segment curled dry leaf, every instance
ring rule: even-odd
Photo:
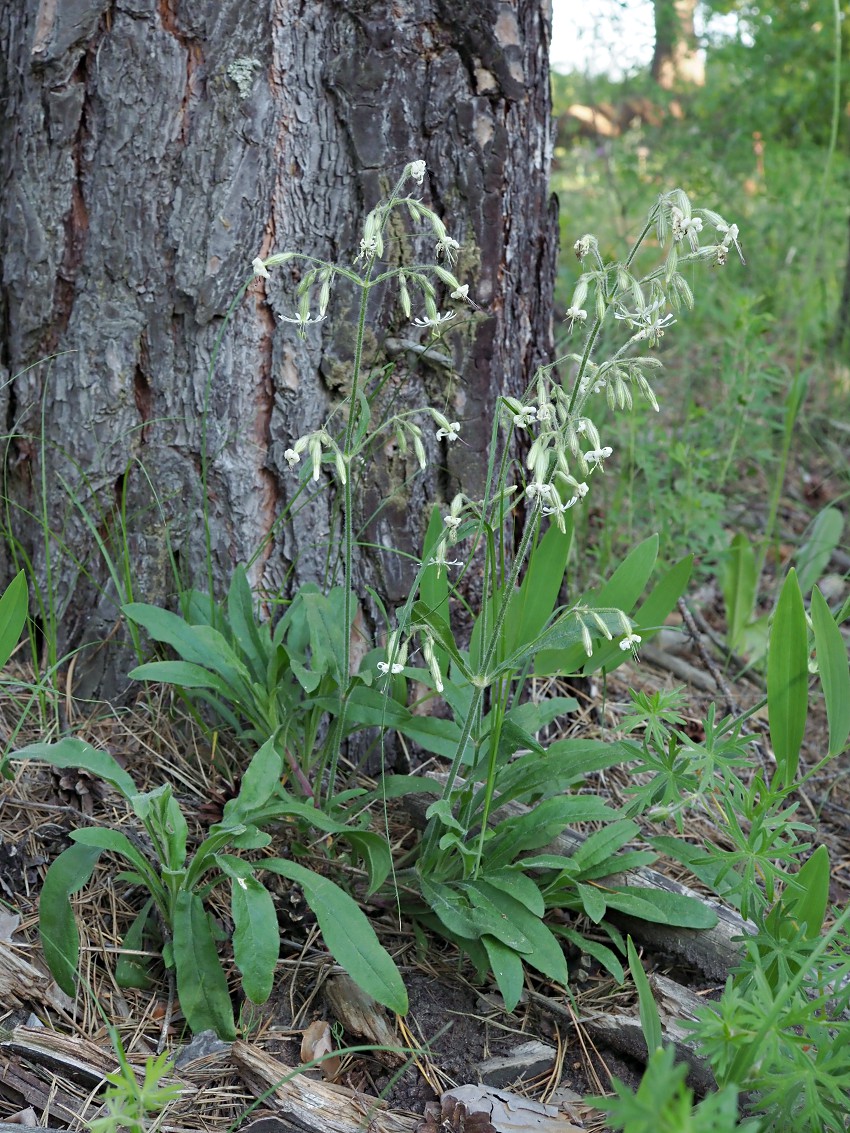
[[[319,1066],[325,1078],[333,1082],[339,1071],[341,1063],[339,1056],[333,1055],[334,1047],[329,1024],[322,1020],[314,1020],[303,1033],[300,1054],[303,1063],[321,1060]]]

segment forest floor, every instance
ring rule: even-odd
[[[507,1014],[493,985],[478,986],[451,946],[433,941],[425,952],[421,942],[387,916],[372,921],[403,974],[411,1005],[405,1020],[388,1020],[400,1047],[418,1048],[419,1055],[348,1054],[329,1085],[330,1111],[308,1096],[273,1096],[256,1104],[259,1093],[300,1063],[303,1032],[314,1020],[336,1021],[326,994],[334,973],[306,909],[285,887],[275,896],[281,915],[283,946],[275,992],[261,1009],[245,1002],[239,1012],[241,1041],[232,1048],[208,1035],[185,1041],[176,997],[164,978],[147,991],[117,987],[113,962],[134,913],[128,885],[117,886],[106,863],[75,900],[82,929],[81,994],[72,1002],[45,975],[37,933],[39,886],[44,867],[68,844],[68,832],[84,822],[106,823],[139,835],[120,797],[89,776],[30,763],[17,766],[16,778],[0,786],[0,884],[6,912],[0,913],[0,1066],[0,1121],[80,1129],[102,1111],[97,1089],[116,1062],[107,1022],[117,1028],[132,1063],[142,1066],[147,1055],[165,1048],[177,1055],[175,1075],[185,1091],[164,1113],[162,1128],[225,1131],[266,1118],[257,1133],[287,1133],[291,1129],[355,1130],[367,1114],[373,1130],[416,1131],[427,1105],[451,1087],[484,1085],[496,1090],[513,1115],[466,1129],[603,1130],[601,1117],[580,1102],[583,1094],[608,1092],[612,1074],[636,1086],[642,1067],[623,1024],[603,1038],[591,1023],[600,1017],[637,1020],[637,1002],[629,980],[622,988],[592,960],[572,955],[569,995],[534,975],[516,1012]],[[606,681],[560,686],[557,693],[576,695],[583,709],[563,722],[563,735],[613,737],[629,707],[629,688],[652,691],[684,684],[688,690],[687,728],[697,739],[709,703],[716,699],[721,713],[745,709],[763,696],[763,679],[753,672],[717,687],[708,667],[723,664],[720,594],[710,581],[689,602],[704,629],[697,637],[666,635]],[[217,751],[173,703],[148,695],[131,708],[94,707],[83,720],[70,701],[68,725],[117,757],[143,790],[171,781],[186,814],[196,819],[196,836],[214,820],[230,787],[215,767],[238,753],[225,751],[226,737],[216,736]],[[844,768],[838,767],[799,796],[803,816],[815,824],[833,862],[833,903],[842,905],[850,892],[850,787]],[[670,978],[701,997],[718,996],[723,984],[656,942],[641,949],[646,971]],[[626,771],[599,775],[589,786],[616,803],[625,800]],[[827,728],[814,702],[803,763],[817,760]],[[7,735],[16,725],[22,701],[8,692],[0,706]],[[443,1114],[420,1126],[430,1132],[464,1128],[463,1119]],[[344,1028],[337,1032],[338,1046],[370,1041]],[[389,815],[402,836],[411,818],[400,810]],[[691,826],[688,835],[712,837],[716,831]],[[764,721],[756,714],[749,726],[764,731]],[[19,743],[41,738],[22,734]]]

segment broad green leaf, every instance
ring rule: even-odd
[[[478,914],[482,914],[489,926],[486,931],[514,950],[524,953],[530,953],[533,949],[533,945],[521,926],[525,925],[526,921],[536,919],[519,903],[480,881],[456,882],[457,890],[467,895],[470,902]],[[504,911],[504,907],[507,902],[518,914],[514,917],[508,916]],[[493,893],[503,899],[497,903],[493,900]]]
[[[521,929],[531,944],[531,951],[521,955],[522,961],[557,983],[566,986],[569,978],[565,956],[560,945],[540,916],[529,911],[525,904],[518,901],[500,887],[493,886],[488,879],[475,883],[480,891],[488,896],[495,906],[508,920]]]
[[[141,911],[134,919],[122,942],[122,949],[116,965],[115,978],[119,987],[147,990],[153,983],[149,970],[150,963],[147,957],[134,954],[143,951],[145,931],[154,902],[151,897],[145,903]]]
[[[814,587],[811,598],[811,616],[815,640],[817,662],[826,705],[829,737],[829,756],[837,755],[843,751],[850,735],[850,668],[847,651],[842,634],[819,589]]]
[[[506,615],[503,633],[505,654],[515,653],[523,644],[533,641],[542,631],[554,612],[564,577],[574,528],[568,517],[567,532],[562,534],[556,524],[551,524],[542,538],[532,549],[522,584],[512,597]]]
[[[800,588],[803,594],[808,593],[823,574],[835,549],[840,546],[844,524],[844,520],[841,512],[833,506],[825,506],[814,519],[807,538],[799,548],[795,557]]]
[[[752,618],[756,602],[758,582],[758,571],[755,554],[748,537],[743,533],[737,533],[733,538],[726,556],[723,581],[723,592],[727,624],[727,643],[732,650],[740,650],[743,642],[743,633]]]
[[[598,924],[604,917],[607,910],[606,897],[608,891],[595,886],[577,883],[575,887],[576,893],[587,915],[593,923]]]
[[[544,756],[519,759],[499,770],[497,784],[500,802],[543,792],[562,791],[584,780],[589,774],[621,764],[631,757],[622,744],[592,740],[564,739],[550,744]]]
[[[160,908],[165,911],[162,902],[164,892],[152,865],[123,832],[107,827],[86,827],[70,832],[71,839],[76,843],[90,848],[97,849],[98,853],[108,851],[121,855],[133,864],[145,881],[146,886],[153,897],[160,899]]]
[[[376,689],[357,685],[349,698],[346,719],[347,723],[364,727],[394,728],[431,752],[452,760],[456,752],[461,730],[454,721],[425,716],[415,716],[407,708]],[[324,706],[324,702],[319,699],[318,704]]]
[[[643,1034],[647,1045],[647,1051],[650,1056],[662,1046],[662,1028],[659,1011],[642,964],[630,936],[627,939],[628,964],[638,994],[639,1012]]]
[[[701,881],[718,895],[738,907],[738,903],[733,895],[736,885],[733,874],[727,872],[723,863],[707,859],[705,848],[684,841],[680,838],[670,835],[657,835],[646,840],[660,852],[684,865]]]
[[[634,886],[622,887],[605,886],[603,890],[606,903],[609,907],[650,922],[695,929],[713,928],[717,921],[717,915],[697,899],[664,890]]]
[[[436,564],[423,569],[420,584],[420,598],[425,607],[445,619],[448,617],[448,573],[446,569],[439,570]],[[423,550],[423,562],[427,562],[434,556],[437,544],[444,528],[442,516],[439,508],[434,506],[424,539]]]
[[[806,722],[808,706],[808,642],[806,621],[802,598],[795,571],[791,569],[785,581],[771,624],[767,670],[767,693],[770,736],[777,763],[777,774],[783,786],[789,786],[795,780]]]
[[[510,724],[517,728],[518,734],[524,732],[529,738],[517,746],[533,747],[538,746],[532,735],[546,727],[557,718],[576,711],[579,706],[575,697],[547,696],[537,702],[529,701],[511,707],[505,718],[505,725]]]
[[[311,655],[311,667],[314,672],[330,674],[340,689],[347,683],[347,676],[343,676],[340,667],[344,650],[345,634],[351,629],[343,624],[343,588],[335,587],[328,595],[312,592],[303,593],[302,598],[309,628]],[[356,604],[352,603],[351,610],[356,609]]]
[[[650,640],[663,626],[667,617],[686,590],[693,566],[693,555],[687,555],[667,571],[652,588],[647,597],[631,615],[635,631],[646,641]],[[629,656],[620,647],[616,639],[610,643],[600,643],[591,659],[585,663],[583,671],[585,675],[600,670],[613,671]],[[630,610],[623,608],[627,615]]]
[[[316,916],[326,946],[335,959],[361,988],[379,1002],[402,1016],[408,1009],[407,994],[399,972],[391,958],[381,945],[368,920],[356,902],[333,882],[293,862],[275,858],[262,860],[262,868],[271,870],[300,885],[307,903]]]
[[[278,748],[275,738],[269,738],[254,755],[242,775],[238,795],[225,804],[223,815],[225,824],[229,822],[236,824],[252,822],[252,816],[266,805],[278,789],[283,771],[283,758]]]
[[[628,611],[632,609],[646,586],[657,559],[659,540],[657,535],[652,535],[636,546],[616,569],[610,578],[599,591],[591,594],[582,599],[583,604],[593,606],[614,607]]]
[[[157,847],[157,853],[165,852],[165,859],[161,864],[173,871],[181,870],[185,867],[188,835],[188,826],[186,820],[169,784],[164,784],[152,791],[135,795],[130,801],[133,809],[144,825]]]
[[[58,986],[69,996],[75,995],[79,955],[79,938],[70,897],[89,881],[102,851],[97,847],[75,844],[58,856],[46,872],[39,901],[39,932],[45,961]]]
[[[580,951],[585,953],[597,960],[614,978],[620,984],[624,983],[624,971],[621,963],[613,950],[598,942],[584,937],[579,933],[560,925],[554,925],[552,931],[558,936],[562,936]]]
[[[22,570],[10,582],[0,599],[0,669],[6,664],[18,643],[26,621],[28,610],[28,594],[26,576]]]
[[[608,868],[608,873],[615,872],[620,868],[617,862],[612,860],[627,842],[639,836],[641,830],[636,823],[628,819],[612,823],[588,836],[571,858],[579,870],[584,881],[593,876],[605,876],[605,873],[594,873],[599,869]]]
[[[504,1003],[506,1012],[512,1012],[518,1004],[524,985],[524,971],[522,961],[517,953],[511,948],[492,936],[484,935],[481,941],[486,951],[492,973]]]
[[[493,867],[508,865],[522,852],[546,846],[571,823],[589,821],[609,821],[619,816],[602,799],[592,795],[558,796],[543,800],[529,813],[504,820],[498,824],[486,845],[485,853],[489,864]]]
[[[392,857],[389,845],[385,837],[375,832],[349,829],[343,836],[349,842],[356,854],[364,862],[369,880],[366,896],[369,897],[381,887],[392,869]]]
[[[200,636],[200,631],[204,629],[211,630],[208,625],[201,626],[189,624],[184,618],[154,605],[143,603],[127,603],[122,608],[122,612],[132,621],[144,628],[152,639],[158,642],[169,645],[185,661],[191,662],[207,668],[211,667],[210,663],[209,642]],[[219,638],[224,641],[222,635],[218,634]],[[204,596],[208,604],[210,599]]]
[[[254,680],[262,682],[266,677],[269,658],[272,651],[270,639],[265,643],[258,625],[253,595],[245,567],[240,564],[235,568],[229,589],[227,599],[228,618],[233,636],[244,656]]]
[[[782,898],[783,911],[799,925],[805,923],[806,927],[805,937],[809,940],[817,939],[821,933],[829,901],[830,873],[829,855],[826,846],[820,845],[815,850],[793,878],[794,886],[787,889]]]
[[[132,669],[129,674],[131,679],[153,681],[189,689],[211,689],[227,699],[232,699],[237,691],[217,674],[195,663],[183,661],[156,661],[141,664]]]
[[[181,1008],[193,1034],[212,1029],[224,1041],[235,1041],[236,1034],[232,1008],[227,983],[202,899],[198,894],[180,890],[175,900],[172,944],[178,994]]]
[[[104,780],[113,786],[128,800],[137,793],[137,788],[131,777],[120,766],[112,756],[75,737],[67,737],[55,743],[34,743],[13,753],[11,759],[34,759],[43,761],[59,768],[82,769]]]
[[[251,1001],[258,1004],[264,1003],[271,993],[279,951],[280,930],[272,896],[253,874],[252,866],[238,858],[222,854],[216,856],[216,862],[231,879],[231,911],[234,927],[232,942],[235,963],[241,974],[244,991]]]
[[[545,902],[538,886],[534,880],[522,871],[521,864],[515,867],[495,870],[488,870],[484,876],[488,884],[502,891],[525,906],[531,913],[539,918],[545,914]]]
[[[448,654],[464,675],[469,679],[469,669],[457,648],[451,629],[444,616],[417,601],[413,607],[411,617],[414,622],[426,624],[430,630],[436,643]]]

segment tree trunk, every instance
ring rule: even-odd
[[[655,16],[655,44],[651,71],[654,79],[663,89],[671,90],[680,84],[704,85],[705,79],[704,63],[698,51],[694,22],[697,0],[654,0]]]
[[[417,363],[415,351],[397,349],[392,385],[402,406],[435,405],[463,424],[463,442],[449,448],[428,432],[429,471],[419,476],[413,457],[386,449],[363,474],[360,538],[417,556],[428,508],[463,487],[473,497],[482,488],[495,394],[521,391],[551,347],[551,302],[557,250],[557,223],[547,190],[550,153],[549,4],[540,1],[336,0],[303,4],[288,0],[17,0],[0,10],[1,93],[6,112],[1,125],[0,238],[6,253],[0,289],[2,396],[7,425],[4,496],[13,559],[31,561],[46,639],[55,631],[60,652],[88,644],[76,666],[76,693],[114,695],[125,683],[126,664],[97,644],[116,636],[119,603],[129,598],[166,603],[181,581],[222,592],[235,563],[251,561],[254,583],[274,593],[322,578],[339,525],[330,490],[289,513],[297,482],[282,457],[294,438],[321,425],[350,385],[355,297],[337,286],[325,321],[302,341],[276,316],[294,311],[297,274],[287,265],[252,285],[225,326],[225,316],[255,257],[291,249],[351,264],[367,213],[413,158],[429,166],[422,194],[462,245],[460,268],[483,311],[447,337],[457,378]],[[391,605],[405,597],[415,570],[401,557],[362,552],[357,563],[358,584],[371,583]],[[371,312],[366,365],[383,364],[387,339],[425,341],[389,295]]]

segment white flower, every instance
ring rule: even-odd
[[[300,455],[294,448],[287,448],[284,453],[284,457],[290,469],[300,462]]]
[[[459,422],[449,422],[447,428],[439,428],[436,432],[436,436],[438,440],[445,439],[450,442],[452,442],[458,439],[460,427]]]
[[[445,526],[450,530],[455,532],[462,522],[460,517],[449,515],[445,515],[443,519]]]
[[[552,514],[563,513],[570,509],[578,503],[579,497],[577,496],[572,496],[566,503],[553,506],[542,506],[542,513],[547,516]]]
[[[597,244],[596,238],[589,234],[587,234],[575,242],[574,247],[574,252],[579,260],[583,260]]]
[[[553,487],[551,484],[538,481],[534,481],[527,486],[526,494],[530,500],[537,500],[541,507],[545,506],[555,495]]]
[[[537,411],[532,407],[525,407],[518,413],[512,415],[512,422],[516,428],[528,428],[537,418]]]
[[[435,247],[435,253],[438,260],[442,255],[450,266],[454,264],[457,259],[457,254],[460,247],[459,243],[448,235],[443,235],[438,241]]]
[[[717,230],[723,237],[722,245],[717,249],[717,262],[722,265],[726,259],[726,254],[730,245],[734,246],[742,263],[746,262],[743,256],[739,241],[739,229],[737,224],[728,225],[724,222],[716,226]],[[721,247],[723,251],[721,260]]]
[[[537,421],[543,423],[547,423],[553,420],[555,413],[554,407],[549,403],[545,403],[538,406],[535,416]]]
[[[409,165],[408,169],[410,177],[419,185],[423,183],[426,170],[426,165],[425,161],[420,159],[414,161]]]
[[[611,456],[613,450],[609,445],[601,448],[590,450],[584,454],[585,461],[589,463],[599,464],[603,460]]]
[[[296,325],[301,333],[310,324],[318,323],[324,320],[326,316],[322,315],[313,318],[309,313],[303,314],[300,312],[294,316],[279,315],[280,321]]]
[[[258,257],[252,261],[252,267],[255,277],[271,278],[262,259]]]
[[[427,317],[423,318],[419,318],[412,320],[414,325],[421,327],[428,327],[437,328],[443,323],[450,321],[456,317],[456,312],[448,312],[443,314],[438,313],[433,319]]]
[[[640,645],[642,639],[641,636],[635,633],[629,633],[620,640],[619,644],[619,648],[625,652],[631,651],[636,655],[638,646]]]
[[[584,323],[587,318],[587,311],[576,306],[572,306],[567,309],[566,316],[569,321],[571,331],[576,322]]]
[[[580,498],[584,498],[589,492],[589,486],[583,482],[576,485],[575,490]]]
[[[451,298],[456,300],[469,301],[468,298],[469,284],[459,285],[457,289],[451,293]]]
[[[398,663],[393,663],[391,667],[387,662],[377,662],[377,668],[381,675],[387,675],[390,673],[396,675],[403,672],[404,666]]]

